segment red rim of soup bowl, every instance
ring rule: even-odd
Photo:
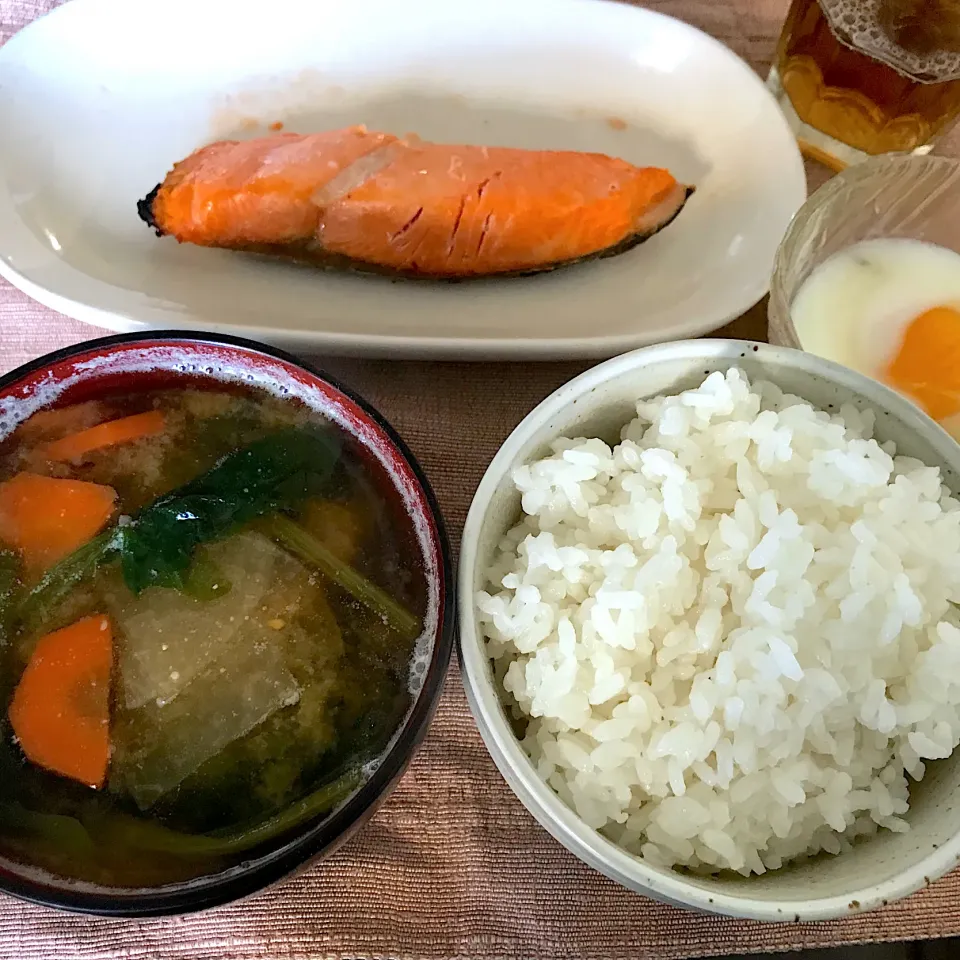
[[[0,858],[0,890],[31,902],[82,912],[113,916],[154,916],[192,912],[228,903],[255,894],[335,851],[370,816],[400,778],[427,729],[437,705],[453,646],[455,617],[450,550],[443,519],[428,480],[404,441],[377,410],[334,378],[283,351],[250,340],[217,334],[162,331],[119,335],[88,341],[43,356],[0,377],[0,441],[29,415],[10,415],[19,406],[53,406],[90,399],[126,386],[142,389],[201,381],[262,388],[294,400],[309,398],[315,406],[355,437],[361,455],[377,466],[379,477],[399,508],[405,505],[419,536],[428,588],[430,650],[421,685],[402,724],[373,774],[331,815],[298,828],[289,841],[219,873],[157,887],[123,888],[81,883]]]

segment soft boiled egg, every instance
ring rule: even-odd
[[[890,238],[860,242],[823,261],[802,284],[791,306],[791,317],[803,349],[842,364],[888,384],[907,396],[960,440],[960,254],[940,246],[915,240]]]

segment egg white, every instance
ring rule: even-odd
[[[960,254],[944,247],[914,239],[886,238],[861,242],[838,252],[815,268],[799,289],[791,306],[791,316],[802,348],[882,381],[885,369],[900,347],[906,326],[921,313],[935,306],[952,306],[960,310]]]

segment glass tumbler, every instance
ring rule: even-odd
[[[886,152],[927,151],[960,112],[960,0],[793,0],[782,30],[768,85],[777,97],[804,151],[835,169]]]

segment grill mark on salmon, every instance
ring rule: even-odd
[[[394,242],[403,237],[416,223],[424,213],[424,208],[420,207],[414,214],[407,223],[402,226],[396,233],[391,236],[391,242]]]
[[[221,141],[204,147],[174,166],[163,182],[138,203],[138,213],[160,236],[171,235],[181,242],[271,254],[333,268],[347,268],[395,275],[456,280],[487,276],[519,276],[627,251],[669,224],[680,212],[694,188],[678,183],[667,170],[640,167],[600,154],[444,145],[410,141],[354,127],[316,135],[278,134],[251,141]]]
[[[476,257],[479,258],[482,252],[483,246],[488,234],[488,229],[490,225],[493,215],[492,213],[488,213],[485,218],[482,226],[476,252]]]
[[[466,196],[461,197],[459,208],[452,228],[448,252],[448,258],[452,257],[456,244],[461,223],[466,204]]]

